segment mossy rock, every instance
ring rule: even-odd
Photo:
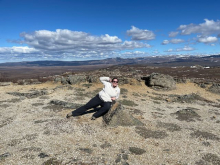
[[[111,109],[103,116],[103,119],[104,125],[111,126],[143,126],[144,124],[142,122],[135,118],[130,114],[128,112],[120,103],[116,102],[116,103],[112,105]]]

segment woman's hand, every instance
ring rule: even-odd
[[[117,97],[112,97],[111,99],[112,101],[117,99],[115,98]]]

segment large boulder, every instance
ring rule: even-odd
[[[213,93],[220,94],[220,84],[213,84],[208,90]]]
[[[84,75],[69,75],[66,80],[67,80],[68,83],[72,85],[74,84],[78,84],[84,82],[86,82],[86,76]]]
[[[114,126],[143,126],[144,124],[142,122],[135,118],[130,114],[128,112],[120,103],[116,102],[117,103],[114,103],[109,111],[103,117],[103,122],[105,126]]]
[[[61,77],[60,76],[56,76],[54,79],[54,83],[60,83],[61,81]]]
[[[139,79],[136,77],[132,78],[128,78],[122,77],[124,78],[119,78],[119,84],[122,85],[127,84],[132,85],[136,85],[141,86],[142,85],[141,82],[141,78]]]
[[[68,84],[67,79],[66,78],[62,76],[61,79],[61,84],[65,85]]]
[[[167,89],[172,90],[170,89],[175,89],[176,87],[176,83],[173,77],[169,75],[166,75],[158,73],[153,73],[148,77],[144,77],[143,79],[145,80],[145,84],[148,86],[156,88]]]
[[[99,82],[99,77],[92,75],[88,75],[87,80],[89,83],[95,83]]]

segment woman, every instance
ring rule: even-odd
[[[118,79],[116,78],[110,79],[112,78],[106,77],[100,77],[100,81],[103,83],[104,87],[102,91],[101,91],[85,105],[68,114],[67,115],[66,117],[68,118],[72,116],[79,116],[89,109],[94,108],[100,105],[101,106],[96,113],[94,113],[91,119],[92,120],[94,120],[99,117],[103,115],[108,112],[108,111],[111,107],[112,102],[118,99],[120,94],[120,89],[118,86]]]

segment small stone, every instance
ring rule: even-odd
[[[121,157],[122,156],[118,155],[115,161],[115,163],[119,163],[121,161]]]
[[[127,160],[128,160],[128,154],[123,154],[122,157],[122,159]]]
[[[93,147],[97,147],[97,144],[93,144]]]
[[[129,151],[133,154],[137,155],[141,155],[146,152],[145,150],[140,148],[134,147],[129,147]]]
[[[49,157],[50,156],[44,153],[41,153],[37,156],[41,158]]]
[[[54,158],[50,158],[50,159],[46,161],[41,165],[61,165],[61,162],[57,160]]]
[[[111,144],[107,142],[106,142],[100,146],[102,149],[106,148],[111,147]]]
[[[0,160],[6,159],[5,158],[10,156],[11,154],[7,152],[8,153],[5,153],[1,155],[0,156]]]
[[[92,154],[92,149],[88,148],[79,148],[79,150],[89,154]]]

